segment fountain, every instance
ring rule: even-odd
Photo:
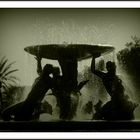
[[[60,118],[66,120],[71,120],[73,117],[76,111],[76,109],[78,102],[78,91],[85,85],[87,81],[86,82],[84,81],[79,84],[78,84],[77,80],[78,70],[77,71],[78,65],[78,61],[79,61],[90,58],[94,55],[100,57],[98,56],[104,55],[113,51],[114,49],[114,47],[107,45],[98,45],[78,44],[68,44],[64,43],[66,44],[56,44],[40,45],[30,46],[23,49],[30,54],[44,58],[48,59],[57,60],[59,63],[61,67],[62,73],[62,82],[64,94],[61,94],[59,98],[63,99],[61,100],[60,101]],[[75,97],[73,96],[77,97],[77,102],[74,106],[71,104],[72,100],[71,97]]]

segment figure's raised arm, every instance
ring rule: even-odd
[[[91,63],[91,69],[92,73],[93,73],[101,78],[103,78],[104,74],[105,73],[95,69],[95,58],[99,57],[101,55],[97,54],[99,55],[94,56],[96,55],[93,55]]]
[[[41,63],[42,58],[37,56],[35,58],[37,61],[37,72],[39,76],[42,72],[42,68]]]
[[[91,70],[94,74],[95,70],[95,57],[93,57],[91,63]]]
[[[94,74],[95,70],[96,72],[95,67],[95,58],[100,57],[100,54],[98,53],[95,54],[94,53],[92,58],[91,65],[91,70]]]

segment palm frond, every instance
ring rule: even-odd
[[[14,84],[17,84],[17,80],[13,79],[9,79],[8,81]]]
[[[14,76],[9,76],[9,78],[16,79],[14,80],[20,81],[20,80],[18,77]]]
[[[8,83],[12,83],[17,84],[17,80],[10,78],[5,78],[2,80],[6,83],[7,82]]]
[[[6,59],[2,61],[0,65],[0,72],[2,72],[2,71],[8,60],[9,59]],[[2,73],[1,74],[2,76]]]
[[[7,82],[8,88],[9,90],[12,86],[13,88],[13,82],[12,84],[9,80],[9,82]]]
[[[5,92],[3,93],[8,93],[9,91],[9,87],[3,86],[3,88]]]
[[[20,81],[20,79],[15,76],[5,76],[7,77],[3,76],[0,78],[3,79],[7,81],[7,80],[11,80],[12,79],[18,81]]]
[[[4,86],[8,89],[6,90],[9,91],[9,89],[10,89],[14,86],[13,83],[9,82],[6,82]]]
[[[14,72],[18,71],[18,69],[14,69],[16,70],[12,70],[4,74],[4,76],[6,76]]]
[[[1,95],[3,94],[4,96],[5,94],[8,101],[8,103],[10,98],[8,98],[12,96],[10,95],[10,96],[7,94],[12,94],[13,93],[9,92],[11,88],[17,84],[18,78],[17,78],[14,76],[10,75],[10,74],[15,72],[19,70],[17,69],[12,69],[11,71],[10,67],[11,69],[11,66],[16,62],[8,63],[8,59],[5,58],[7,57],[2,57],[0,61],[0,79],[2,91],[1,90]],[[2,96],[0,101],[1,103],[2,108],[3,106],[2,102],[3,102]]]
[[[13,62],[11,63],[6,66],[5,67],[1,73],[2,73],[2,75],[6,73],[11,67],[11,65],[12,65],[16,62]]]
[[[2,89],[3,87],[5,91],[8,91],[9,87],[8,87],[7,83],[4,82],[6,81],[1,81],[2,83]]]

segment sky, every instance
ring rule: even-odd
[[[66,42],[69,43],[92,44],[109,44],[115,47],[116,52],[124,48],[126,43],[127,42],[131,41],[131,36],[137,35],[136,36],[140,37],[140,9],[98,9],[85,9],[55,9],[51,8],[41,9],[17,9],[0,9],[0,58],[5,55],[9,60],[9,62],[17,61],[12,67],[20,70],[14,74],[20,78],[20,85],[31,85],[36,77],[36,61],[33,56],[24,51],[24,48],[28,46],[41,44],[60,43]],[[45,59],[42,60],[43,65],[46,63],[51,63],[55,65],[59,65],[56,61],[52,61]],[[91,64],[88,62],[84,61],[80,63],[79,68],[81,69],[82,66]]]

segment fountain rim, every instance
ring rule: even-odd
[[[107,44],[93,44],[95,45],[91,44],[66,44],[68,43],[64,44],[65,43],[61,44],[49,44],[35,45],[29,46],[24,48],[25,51],[30,54],[33,55],[37,56],[34,51],[37,50],[40,50],[41,46],[43,48],[48,46],[49,47],[53,47],[51,48],[52,50],[52,51],[50,53],[52,52],[53,53],[53,49],[57,49],[55,50],[54,51],[58,52],[57,51],[58,49],[60,53],[60,49],[61,50],[63,54],[63,50],[69,50],[71,49],[76,51],[77,50],[83,52],[86,50],[90,55],[87,57],[92,57],[92,53],[93,54],[90,50],[94,48],[95,46],[95,51],[97,48],[98,52],[100,50],[100,54],[104,54],[102,55],[107,54],[112,52],[116,49],[111,45]],[[105,49],[107,50],[102,52],[100,49],[103,49],[103,50]],[[53,58],[41,57],[47,59],[51,59]],[[79,61],[84,59],[77,58]],[[58,59],[54,59],[52,60],[56,60]],[[34,49],[36,50],[32,50],[33,49]],[[81,50],[83,49],[84,51]]]
[[[43,44],[31,45],[24,48],[24,50],[28,47],[35,47],[39,46],[37,47],[42,46],[58,46],[62,47],[63,45],[63,47],[72,46],[86,46],[99,47],[108,47],[114,49],[116,49],[112,46],[114,45],[106,44],[79,44],[81,43],[75,44],[69,44],[65,43],[67,44],[64,43],[60,44],[62,43],[57,43],[59,44],[55,43],[50,44],[52,43],[48,44]]]

